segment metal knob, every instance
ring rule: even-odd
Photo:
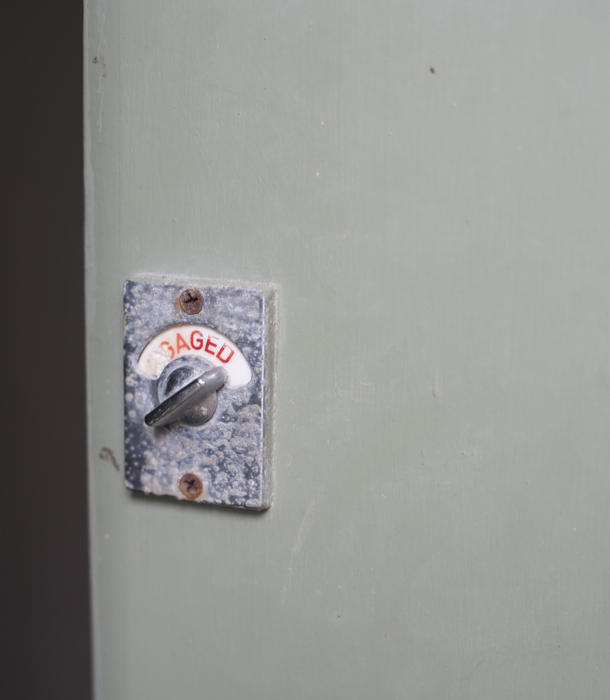
[[[227,378],[227,374],[223,367],[214,367],[197,377],[164,400],[144,417],[144,422],[150,427],[160,427],[176,421],[185,416],[195,406],[201,403],[213,393],[222,388]]]

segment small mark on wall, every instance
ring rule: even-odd
[[[106,66],[105,61],[104,63],[103,57],[94,56],[92,60],[93,65],[94,64],[101,64],[102,72],[102,78],[106,78],[107,77]]]
[[[106,447],[102,447],[99,452],[99,458],[110,463],[118,471],[120,471],[120,467],[118,462],[115,457],[113,452],[110,448]]]

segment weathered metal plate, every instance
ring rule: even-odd
[[[275,293],[274,288],[217,284],[169,284],[150,281],[126,281],[124,291],[125,444],[125,483],[128,488],[150,494],[232,507],[259,510],[270,507],[270,438],[275,316]],[[205,370],[214,365],[223,365],[229,373],[227,385],[219,391],[216,412],[206,424],[194,426],[181,422],[159,428],[145,426],[144,417],[159,401],[168,372],[181,368]],[[178,302],[179,295],[186,287],[195,287],[202,292],[204,301],[201,312],[193,315],[184,312]]]

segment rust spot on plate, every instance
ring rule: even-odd
[[[189,500],[195,500],[201,496],[203,492],[203,484],[200,477],[192,473],[189,472],[182,475],[179,480],[178,485],[180,491],[185,498]]]
[[[192,315],[200,313],[203,306],[203,296],[200,290],[192,288],[182,291],[178,299],[180,307],[185,313]]]

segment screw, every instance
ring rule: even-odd
[[[203,485],[200,477],[192,473],[185,473],[180,478],[178,484],[179,490],[186,499],[191,500],[195,500],[200,497],[203,492]]]
[[[197,314],[201,312],[203,305],[203,294],[197,289],[191,288],[183,291],[180,295],[178,300],[182,311],[190,315]]]

